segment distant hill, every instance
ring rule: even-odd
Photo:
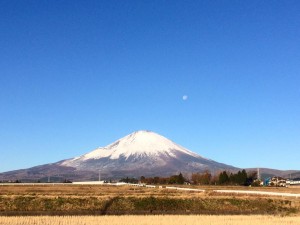
[[[275,176],[279,176],[285,178],[295,178],[300,177],[300,171],[298,170],[281,170],[266,168],[260,168],[259,167],[261,176],[263,179],[266,178]],[[257,168],[247,168],[246,171],[257,171]]]

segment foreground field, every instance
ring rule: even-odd
[[[22,186],[0,186],[0,215],[7,216],[11,216],[26,215],[30,216],[41,215],[60,215],[64,216],[71,215],[153,215],[161,214],[166,215],[184,215],[189,214],[200,215],[262,215],[299,215],[300,209],[300,198],[291,197],[254,195],[226,193],[217,193],[210,191],[208,186],[205,192],[195,192],[172,190],[164,188],[152,188],[125,186],[117,187],[113,186],[91,185],[43,186],[33,186],[26,185]],[[264,189],[244,188],[240,190],[262,190]],[[267,189],[273,191],[286,191],[286,189]],[[294,193],[300,191],[297,189],[293,189]],[[233,187],[236,189],[240,187]]]
[[[197,196],[202,193],[183,192],[179,192],[175,190],[156,189],[125,186],[118,186],[96,185],[53,185],[37,185],[33,186],[24,184],[18,185],[2,186],[0,183],[0,195],[60,195],[97,196],[113,196],[117,195],[128,196],[161,196],[166,194],[164,193],[172,193],[172,195],[176,193],[176,196],[180,196],[193,197]],[[178,185],[178,187],[182,187],[200,189],[204,190],[208,193],[212,194],[212,190],[231,190],[254,191],[261,191],[283,193],[287,193],[300,194],[300,186],[292,187],[288,188],[282,187],[256,187],[234,186],[218,186],[214,185],[206,186],[188,186]]]
[[[168,224],[177,225],[205,224],[212,225],[255,225],[259,224],[270,225],[300,225],[300,217],[286,217],[264,216],[67,216],[63,217],[53,216],[40,216],[34,217],[28,216],[30,217],[0,217],[0,225],[33,225],[31,224],[42,225],[99,225],[97,224],[106,225],[170,225]]]

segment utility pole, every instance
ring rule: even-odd
[[[99,170],[99,181],[101,181],[101,170]]]
[[[260,180],[261,180],[260,175],[260,171],[258,167],[257,170],[257,179]]]

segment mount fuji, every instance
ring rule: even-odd
[[[187,149],[156,133],[149,131],[138,131],[124,137],[105,147],[98,148],[84,155],[50,164],[43,165],[21,170],[2,173],[2,179],[41,179],[48,176],[61,176],[72,180],[97,179],[99,172],[103,178],[120,178],[126,176],[130,177],[151,176],[166,176],[173,175],[180,172],[184,173],[201,172],[206,170],[215,171],[225,170],[236,171],[238,168],[211,160],[203,157]]]

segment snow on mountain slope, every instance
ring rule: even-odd
[[[116,160],[123,156],[126,160],[127,159],[132,156],[136,158],[147,157],[160,157],[163,155],[176,158],[175,152],[186,154],[198,158],[203,158],[197,154],[190,151],[179,145],[160,135],[150,131],[137,131],[120,139],[113,143],[107,146],[102,148],[98,148],[95,150],[79,157],[63,162],[62,165],[71,166],[78,165],[78,163],[88,160],[95,160],[103,158],[108,158],[112,160]]]
[[[156,133],[149,131],[137,131],[120,139],[105,147],[95,149],[95,150],[81,156],[58,162],[56,165],[74,168],[79,172],[82,171],[89,171],[92,173],[96,171],[100,171],[108,177],[119,177],[130,176],[134,177],[147,176],[167,176],[181,172],[191,173],[192,172],[198,172],[207,170],[211,170],[215,171],[220,170],[235,170],[237,168],[208,159],[205,158],[191,151]]]

